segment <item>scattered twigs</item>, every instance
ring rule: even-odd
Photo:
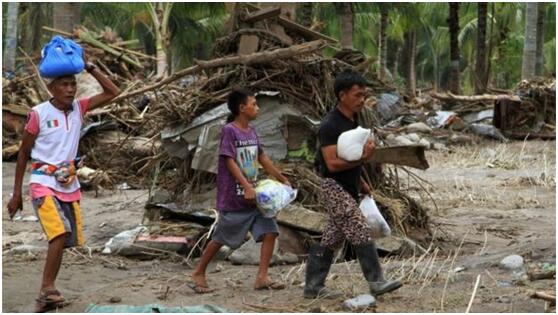
[[[44,98],[48,98],[52,97],[52,96],[45,83],[42,79],[40,75],[39,71],[37,67],[30,56],[20,47],[18,47],[19,49],[25,56],[28,61],[32,66],[37,77],[37,79],[41,88],[40,92],[42,97]]]
[[[479,274],[476,279],[476,281],[471,297],[466,310],[465,313],[469,313],[470,310],[472,306],[474,299],[476,295],[477,289],[479,285],[481,277],[481,275]]]

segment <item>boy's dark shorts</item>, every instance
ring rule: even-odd
[[[227,246],[233,249],[240,247],[244,242],[246,234],[249,231],[256,242],[261,242],[265,234],[272,233],[278,235],[278,227],[274,218],[265,218],[258,209],[251,209],[249,210],[227,211],[220,211],[218,221],[212,236],[212,240],[219,243]]]

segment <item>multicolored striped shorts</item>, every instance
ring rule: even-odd
[[[68,234],[65,243],[65,248],[84,245],[84,240],[82,230],[81,213],[79,201],[69,202],[64,202],[59,200],[54,196],[46,196],[32,199],[33,206],[49,242],[63,234]]]

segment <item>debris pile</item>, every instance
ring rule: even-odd
[[[374,129],[379,147],[367,169],[374,191],[374,197],[395,234],[410,237],[420,242],[426,241],[430,233],[427,209],[399,189],[399,174],[407,172],[409,178],[418,179],[403,167],[429,168],[423,150],[432,149],[444,150],[447,145],[471,143],[473,139],[465,132],[479,133],[502,140],[509,136],[492,125],[500,110],[491,103],[502,98],[459,99],[459,96],[435,94],[423,95],[407,103],[394,86],[379,80],[371,70],[372,59],[356,51],[339,50],[332,58],[325,58],[321,50],[335,40],[297,24],[282,16],[279,8],[261,9],[247,3],[236,10],[232,31],[215,43],[213,60],[200,61],[165,78],[157,78],[148,67],[152,57],[130,47],[109,29],[96,33],[83,29],[69,35],[83,45],[90,59],[121,86],[123,92],[110,106],[88,112],[81,136],[80,152],[89,168],[81,171],[82,183],[94,189],[150,187],[150,200],[146,206],[145,223],[150,229],[151,244],[168,236],[186,236],[189,253],[202,245],[216,218],[215,206],[217,153],[220,131],[228,113],[226,98],[233,87],[244,86],[256,91],[261,113],[254,123],[266,152],[298,188],[299,193],[295,203],[280,213],[277,219],[281,226],[280,250],[300,255],[307,253],[304,246],[321,234],[325,219],[325,210],[318,197],[321,178],[313,171],[317,130],[322,117],[337,104],[332,85],[335,75],[348,68],[361,71],[370,83],[368,100],[358,119],[363,127]],[[46,90],[36,73],[3,81],[3,157],[8,160],[16,155],[26,113],[35,105],[48,98]],[[530,99],[537,112],[544,116],[544,129],[555,126],[554,83],[529,89],[518,87],[519,94],[505,97],[511,101]],[[98,94],[99,86],[89,74],[82,74],[78,79],[82,88],[77,97]],[[447,111],[443,102],[450,102],[455,105]]]

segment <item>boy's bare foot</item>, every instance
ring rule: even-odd
[[[267,277],[256,278],[256,281],[254,285],[254,289],[257,290],[262,290],[266,289],[279,290],[285,289],[286,285],[282,283],[277,281],[271,280],[269,277],[265,276]]]
[[[193,285],[189,284],[186,284],[195,292],[199,294],[204,294],[213,292],[215,289],[209,287],[206,280],[205,275],[206,274],[191,274],[191,277],[194,283]]]

